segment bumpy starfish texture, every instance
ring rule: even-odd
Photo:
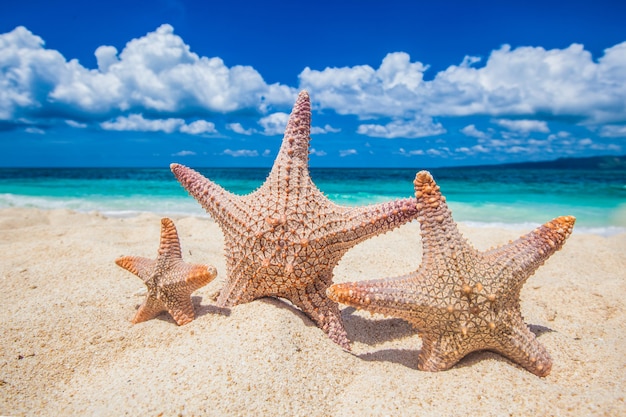
[[[161,233],[160,244],[156,260],[133,256],[127,256],[119,258],[115,261],[117,265],[140,277],[147,286],[148,293],[144,302],[140,307],[132,321],[134,324],[146,321],[155,317],[163,311],[167,311],[180,326],[192,321],[195,315],[191,299],[191,293],[212,281],[218,275],[214,266],[197,264],[187,264],[182,259],[181,249],[176,227],[171,219],[163,218],[161,222]]]
[[[269,175],[260,188],[248,195],[240,196],[228,192],[192,169],[173,163],[171,169],[184,188],[199,202],[220,226],[225,236],[225,249],[227,260],[227,281],[217,300],[218,307],[228,307],[268,296],[284,298],[290,301],[308,316],[334,341],[346,349],[349,345],[337,304],[326,297],[326,288],[332,284],[333,268],[350,248],[368,238],[390,230],[415,218],[417,214],[415,199],[407,199],[363,207],[345,207],[332,203],[312,182],[308,168],[311,114],[309,95],[301,91],[291,113],[280,150]]]
[[[524,322],[520,311],[519,296],[524,283],[548,257],[560,249],[572,231],[575,218],[570,216],[559,217],[506,245],[483,252],[477,251],[459,232],[440,190],[429,173],[424,171],[417,174],[414,183],[418,206],[423,248],[422,264],[415,273],[393,278],[333,285],[328,290],[328,296],[335,301],[372,312],[402,318],[416,327],[423,341],[423,346],[418,358],[418,368],[427,371],[447,370],[470,352],[481,350],[491,350],[499,353],[539,376],[545,376],[551,371],[551,358]]]

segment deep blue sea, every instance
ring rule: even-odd
[[[456,220],[478,226],[533,227],[560,215],[573,215],[577,217],[576,231],[608,235],[626,231],[626,176],[623,171],[597,170],[590,171],[574,169],[566,170],[500,168],[450,168],[430,170],[446,198]],[[130,216],[146,211],[167,215],[178,214],[207,216],[199,204],[182,189],[168,168],[157,169],[137,168],[0,168],[0,208],[12,207],[63,208],[80,211],[98,211],[108,216]],[[413,196],[414,169],[314,169],[310,171],[314,183],[334,202],[346,205],[360,205]],[[269,172],[269,168],[211,168],[198,170],[233,193],[246,194],[260,186]]]

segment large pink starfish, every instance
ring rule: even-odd
[[[333,203],[312,183],[308,168],[311,113],[309,95],[301,91],[290,116],[281,148],[268,177],[260,188],[248,195],[240,196],[230,193],[197,172],[178,164],[172,164],[171,169],[184,188],[199,201],[221,228],[225,236],[225,249],[227,260],[227,281],[217,300],[218,307],[227,307],[268,296],[281,297],[289,300],[307,315],[335,342],[349,350],[349,344],[337,304],[326,296],[326,289],[332,282],[334,268],[345,253],[356,244],[368,238],[390,230],[415,218],[417,214],[415,199],[407,199],[363,207],[345,207]]]
[[[524,283],[552,254],[560,249],[572,231],[575,220],[572,216],[559,217],[506,245],[483,252],[478,251],[460,234],[439,188],[429,173],[424,171],[417,174],[414,182],[420,217],[423,251],[422,265],[414,273],[400,277],[332,285],[327,292],[331,299],[357,308],[405,319],[416,327],[424,343],[418,359],[418,369],[436,371],[448,369],[469,353],[478,350],[492,350],[500,353],[537,375],[545,377],[551,370],[551,357],[524,322],[520,311],[519,296]]]

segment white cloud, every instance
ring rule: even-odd
[[[341,131],[341,129],[339,128],[334,128],[328,124],[327,123],[324,127],[320,127],[314,126],[311,127],[311,134],[318,134],[337,133]]]
[[[119,54],[115,47],[103,45],[95,49],[98,69],[87,69],[75,60],[68,61],[57,51],[44,48],[43,40],[21,26],[10,32],[0,35],[0,62],[6,69],[0,72],[0,119],[14,119],[35,109],[52,108],[67,115],[84,114],[103,116],[126,111],[141,112],[145,110],[175,113],[184,110],[200,109],[217,112],[228,112],[244,109],[263,111],[272,106],[290,106],[297,92],[294,88],[279,84],[268,85],[253,67],[239,65],[228,68],[220,58],[200,57],[175,33],[172,26],[165,24],[144,36],[130,40]]]
[[[214,123],[203,120],[198,120],[189,124],[185,124],[180,127],[181,132],[195,135],[209,133],[207,134],[217,133]]]
[[[261,118],[258,123],[262,128],[262,130],[251,128],[246,129],[239,123],[229,123],[226,127],[236,133],[249,136],[257,133],[268,136],[283,135],[289,118],[289,114],[282,112],[277,112]],[[323,127],[311,127],[311,134],[317,134],[336,133],[341,131],[341,129],[336,129],[327,124]]]
[[[74,121],[75,120],[71,120],[67,119],[69,120],[65,120],[65,123],[70,126],[74,128],[86,128],[87,126],[87,124]]]
[[[440,123],[434,123],[430,117],[418,117],[411,120],[395,120],[385,125],[375,124],[361,124],[357,129],[357,133],[373,137],[394,138],[416,138],[441,134],[447,132]]]
[[[128,116],[119,116],[113,121],[107,121],[100,124],[102,128],[106,130],[127,131],[148,131],[155,132],[160,131],[170,133],[176,131],[185,124],[184,120],[179,118],[157,119],[145,119],[142,114],[132,114]]]
[[[412,156],[421,156],[425,154],[424,150],[421,149],[411,150],[408,151],[403,148],[399,148],[398,154],[409,157]]]
[[[528,148],[520,146],[513,146],[504,149],[502,150],[506,153],[515,154],[525,153],[529,153],[528,150]]]
[[[358,154],[357,150],[353,149],[348,149],[344,150],[339,150],[339,155],[340,157],[344,157]]]
[[[254,150],[243,149],[237,150],[225,149],[223,152],[224,155],[228,155],[234,157],[255,157],[259,156],[258,151]]]
[[[264,130],[261,133],[268,136],[277,135],[282,135],[284,132],[289,118],[289,114],[282,112],[277,112],[264,117],[260,119],[258,123],[262,126]]]
[[[251,135],[257,132],[255,129],[246,129],[239,123],[231,123],[226,126],[226,127],[236,133],[244,135]]]
[[[500,119],[495,121],[495,123],[509,130],[519,132],[525,134],[531,132],[537,132],[548,133],[549,129],[547,124],[548,123],[544,121],[523,119],[519,120]]]
[[[468,56],[460,63],[432,75],[428,82],[423,79],[429,65],[414,60],[405,52],[388,53],[377,68],[367,65],[316,69],[306,68],[299,74],[299,87],[309,89],[316,109],[330,109],[341,115],[354,115],[364,121],[358,129],[358,133],[378,137],[420,137],[445,133],[442,124],[433,122],[433,118],[478,115],[487,115],[518,124],[503,126],[511,132],[549,132],[547,123],[533,119],[539,114],[558,120],[579,120],[605,137],[624,137],[626,118],[626,41],[608,48],[596,60],[582,45],[574,44],[566,48],[547,50],[541,47],[500,47],[483,60]],[[179,131],[192,134],[217,133],[215,125],[206,121],[188,122],[179,118],[180,114],[224,113],[251,110],[266,116],[259,121],[259,129],[247,129],[236,123],[227,126],[231,131],[245,135],[255,134],[276,135],[283,133],[287,113],[275,113],[291,106],[297,93],[296,88],[279,83],[268,84],[254,67],[242,65],[227,66],[221,58],[200,56],[175,33],[172,26],[165,24],[153,31],[130,41],[120,50],[104,44],[95,50],[97,68],[86,68],[74,59],[67,59],[58,51],[46,48],[43,39],[21,26],[0,36],[0,120],[16,122],[45,118],[48,113],[74,127],[84,127],[105,120],[102,128],[159,131]],[[468,136],[486,140],[490,134],[469,126],[460,131]],[[336,133],[341,129],[327,125],[312,128],[312,134]],[[157,120],[132,120],[141,114],[160,115]],[[380,120],[370,121],[376,117],[392,121],[386,124]]]
[[[626,94],[626,41],[607,49],[595,63],[590,53],[577,43],[563,49],[546,50],[540,47],[521,47],[513,49],[507,45],[493,51],[483,65],[479,67],[477,59],[467,56],[459,66],[454,65],[436,74],[432,81],[423,81],[423,75],[427,66],[419,62],[410,62],[410,57],[402,51],[386,55],[378,69],[365,65],[317,70],[305,68],[300,75],[301,87],[309,89],[320,108],[330,108],[341,114],[353,114],[363,118],[383,116],[410,119],[416,114],[435,116],[464,116],[468,115],[519,116],[541,113],[559,117],[578,117],[589,123],[626,120],[626,110],[623,99]]]
[[[314,148],[310,148],[309,154],[312,155],[318,156],[323,157],[321,156],[326,156],[327,154],[326,152],[322,150],[318,150]]]
[[[25,132],[31,134],[36,134],[41,135],[45,134],[45,131],[42,129],[35,127],[27,127],[26,129],[25,127]]]
[[[619,137],[626,138],[626,125],[604,125],[600,130],[599,134],[603,137]]]
[[[196,155],[196,152],[187,150],[182,150],[180,151],[171,155],[174,156],[191,156]]]
[[[363,117],[383,115],[401,117],[414,106],[406,106],[420,91],[423,84],[423,74],[427,67],[419,62],[411,63],[409,55],[403,52],[395,52],[385,56],[379,68],[375,69],[367,65],[338,68],[327,68],[321,71],[305,68],[299,75],[301,88],[307,89],[314,93],[313,99],[320,104],[322,108],[332,108],[340,114],[354,114]]]
[[[554,140],[567,138],[571,136],[570,132],[564,131],[560,131],[555,134],[550,134],[547,139],[551,141]]]
[[[140,131],[172,133],[176,131],[194,135],[208,133],[217,133],[215,126],[212,122],[208,122],[204,120],[198,120],[191,123],[187,124],[184,119],[178,118],[156,119],[145,119],[142,114],[131,114],[127,116],[119,116],[111,121],[102,122],[100,125],[104,130],[129,131]]]
[[[475,155],[481,153],[487,153],[490,151],[486,147],[480,144],[469,147],[462,147],[455,149],[455,152],[460,153],[462,153],[468,155]]]
[[[482,131],[478,130],[474,124],[470,124],[470,125],[464,127],[461,131],[464,135],[480,139],[486,139],[490,136],[488,134]]]
[[[433,148],[426,150],[426,154],[430,156],[443,157],[448,157],[450,153],[450,149],[446,147],[442,147],[437,149]]]
[[[594,142],[591,138],[586,138],[578,140],[577,145],[581,148],[586,148],[591,149],[597,151],[606,151],[619,152],[623,149],[619,145],[612,143],[607,144]]]

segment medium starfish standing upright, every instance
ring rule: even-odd
[[[186,324],[194,319],[194,311],[190,296],[196,290],[212,281],[217,276],[217,271],[213,266],[196,264],[187,264],[182,259],[181,249],[176,228],[172,220],[164,217],[161,221],[161,233],[160,244],[156,260],[133,256],[127,256],[119,258],[115,261],[117,265],[140,277],[148,287],[148,293],[144,302],[140,307],[132,321],[135,324],[154,318],[161,312],[166,310],[180,326]]]
[[[290,301],[308,316],[334,341],[346,349],[349,345],[337,304],[326,297],[326,289],[332,282],[334,268],[342,257],[350,248],[368,238],[390,230],[415,218],[417,213],[415,200],[411,198],[363,207],[345,207],[333,203],[313,184],[308,170],[311,113],[309,95],[304,91],[299,94],[288,122],[282,144],[270,174],[260,188],[248,195],[240,196],[230,193],[192,169],[173,163],[171,169],[184,188],[200,203],[220,226],[225,236],[225,251],[227,259],[227,281],[217,300],[218,307],[228,307],[268,296],[284,298]]]
[[[526,325],[520,312],[519,295],[524,283],[548,257],[560,249],[572,231],[575,220],[572,216],[559,217],[506,245],[483,252],[477,251],[459,232],[439,188],[429,173],[424,171],[417,174],[414,183],[418,206],[423,248],[422,264],[416,272],[401,277],[332,285],[327,292],[331,299],[357,308],[405,319],[416,327],[424,343],[418,359],[418,368],[427,371],[447,370],[471,351],[490,350],[500,353],[538,376],[545,376],[551,371],[551,358]]]

